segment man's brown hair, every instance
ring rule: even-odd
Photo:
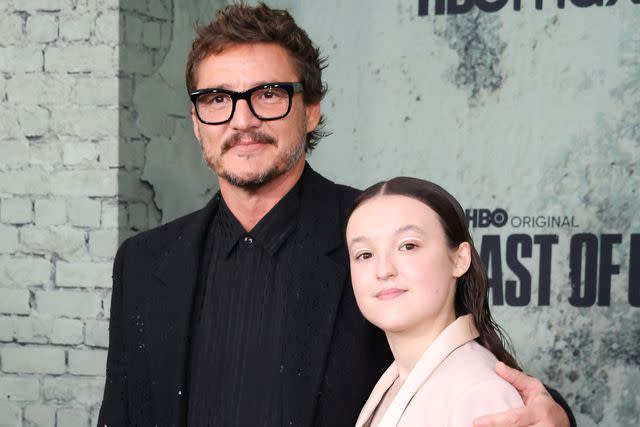
[[[286,10],[272,9],[263,3],[259,3],[255,8],[240,2],[240,3],[224,7],[217,12],[214,19],[207,25],[196,24],[197,36],[189,53],[186,69],[186,84],[188,93],[196,89],[196,77],[198,64],[209,55],[218,54],[231,45],[247,43],[275,43],[286,49],[291,56],[300,81],[304,86],[303,99],[306,104],[320,103],[328,89],[322,81],[321,74],[326,65],[326,58],[321,57],[319,48],[314,45],[305,31],[297,25],[292,17]],[[328,134],[323,131],[324,119],[322,115],[318,127],[306,135],[306,151],[309,152],[315,148],[319,139]]]

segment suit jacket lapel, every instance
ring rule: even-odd
[[[284,381],[283,386],[283,421],[285,425],[302,426],[311,425],[332,334],[334,321],[348,270],[345,266],[333,261],[327,254],[342,245],[342,225],[337,187],[314,172],[307,166],[304,174],[300,216],[298,226],[294,235],[294,249],[291,282],[287,292],[283,354]]]
[[[145,328],[145,337],[148,343],[148,368],[155,383],[151,384],[155,413],[158,420],[165,420],[170,426],[174,420],[180,421],[186,419],[186,400],[188,393],[188,370],[192,323],[192,315],[194,311],[194,296],[197,291],[198,278],[204,241],[210,218],[217,207],[219,198],[215,197],[205,207],[186,220],[175,232],[169,235],[167,240],[158,245],[155,257],[156,262],[151,273],[158,279],[150,289],[145,315],[148,319]]]

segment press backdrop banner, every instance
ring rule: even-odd
[[[510,335],[524,369],[561,391],[576,412],[580,426],[636,426],[640,424],[640,8],[639,0],[374,0],[272,1],[268,5],[288,8],[330,60],[324,75],[330,89],[321,106],[333,135],[323,140],[309,158],[314,168],[332,179],[361,188],[396,175],[416,176],[437,182],[453,193],[463,205],[478,248],[490,271],[492,311]],[[166,162],[183,171],[200,169],[198,143],[178,145],[183,153],[189,146],[194,155],[162,155],[163,146],[153,139],[149,143],[145,178],[153,187],[165,221],[205,202],[212,192],[210,179],[192,180],[187,185],[166,179]],[[188,22],[188,27],[174,28],[176,40],[193,29],[176,3],[176,24]],[[204,0],[198,6],[200,20],[208,19]],[[180,137],[192,139],[188,120]],[[175,68],[180,79],[183,63],[162,65]]]

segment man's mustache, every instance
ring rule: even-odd
[[[277,145],[277,141],[275,137],[265,133],[255,131],[251,132],[239,132],[235,133],[229,137],[223,142],[222,147],[222,153],[224,153],[240,142],[249,140],[258,143],[266,144]]]

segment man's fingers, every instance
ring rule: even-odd
[[[480,417],[474,420],[473,427],[528,427],[534,425],[535,419],[530,417],[532,414],[525,408],[520,408]]]
[[[518,370],[512,368],[501,362],[496,362],[496,372],[503,378],[514,386],[518,391],[526,402],[525,398],[529,398],[536,392],[541,391],[545,392],[545,389],[541,382],[535,378],[528,375]]]

